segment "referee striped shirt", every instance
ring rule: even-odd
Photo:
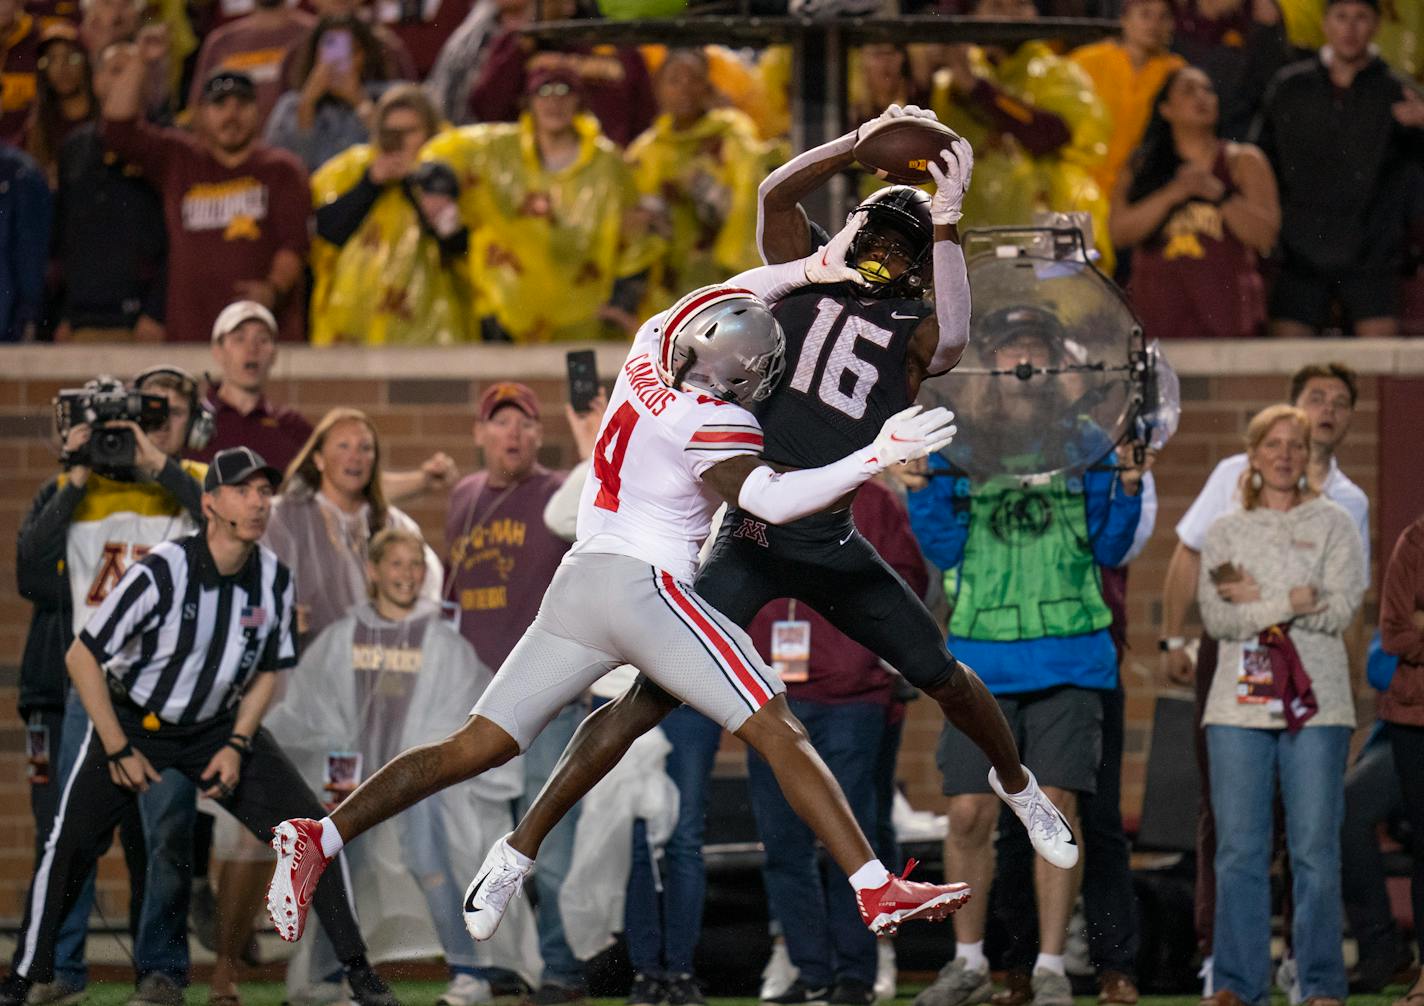
[[[255,672],[288,669],[297,663],[293,631],[294,593],[290,572],[267,547],[255,546],[241,570],[225,577],[219,573],[202,534],[157,545],[129,569],[91,617],[79,637],[110,677],[122,685],[132,701],[170,724],[192,724],[209,720],[235,705]]]

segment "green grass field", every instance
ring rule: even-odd
[[[404,1006],[432,1006],[446,986],[440,982],[394,982],[393,989]],[[102,982],[91,984],[85,1003],[89,1006],[123,1006],[133,991],[131,984],[117,982]],[[274,982],[252,982],[241,985],[243,1006],[281,1006],[285,995],[282,984]],[[1384,994],[1352,996],[1349,1000],[1350,1006],[1389,1006],[1405,989],[1401,986]],[[1197,1006],[1198,1000],[1196,996],[1146,996],[1141,1001],[1142,1006]],[[207,985],[195,984],[188,989],[187,1006],[204,1006],[207,1000]],[[755,998],[711,998],[708,1006],[759,1006]],[[908,1006],[916,988],[902,985],[898,1006]],[[622,999],[589,999],[589,1006],[623,1006]],[[1096,998],[1080,997],[1075,1006],[1096,1006]],[[497,1006],[515,1006],[517,999],[496,1000]],[[1275,996],[1272,1006],[1285,1006],[1285,996]]]

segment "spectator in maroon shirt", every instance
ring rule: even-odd
[[[168,341],[207,341],[219,312],[235,298],[256,300],[278,315],[282,339],[296,341],[303,337],[302,299],[299,288],[308,244],[309,190],[305,171],[291,154],[259,144],[255,85],[247,74],[222,70],[207,81],[193,119],[194,134],[153,127],[138,118],[144,69],[135,49],[127,49],[104,65],[114,76],[103,105],[103,133],[109,150],[141,168],[163,198],[170,251],[166,317]]]
[[[639,50],[635,47],[571,46],[561,51],[539,49],[537,43],[515,30],[493,38],[480,75],[470,94],[469,109],[474,121],[516,121],[526,93],[526,78],[535,71],[569,70],[578,76],[585,109],[598,119],[606,136],[623,148],[650,126],[658,111],[650,77]],[[565,10],[550,10],[565,5],[566,0],[545,3],[544,16],[549,19],[572,16],[572,4]]]
[[[92,75],[88,55],[79,43],[77,29],[65,22],[54,22],[42,28],[39,47],[37,95],[27,139],[28,151],[46,172],[52,187],[57,185],[57,165],[60,149],[67,138],[79,127],[97,118],[98,108],[92,85]]]
[[[193,454],[199,460],[208,461],[219,451],[243,445],[257,451],[271,465],[285,471],[312,433],[312,424],[294,408],[269,403],[265,394],[266,382],[277,353],[277,321],[269,310],[255,301],[245,300],[228,305],[219,315],[212,328],[212,352],[221,379],[210,387],[206,403],[215,418],[215,432],[204,450]]]
[[[245,299],[228,305],[219,315],[212,328],[212,353],[221,378],[210,386],[206,404],[215,417],[215,431],[204,451],[191,453],[194,458],[206,461],[219,451],[239,445],[253,448],[274,466],[285,470],[310,437],[314,427],[297,409],[270,403],[265,388],[278,351],[276,318],[264,305]],[[450,489],[458,478],[454,462],[444,452],[436,452],[417,469],[380,472],[383,497],[395,503],[423,493]]]
[[[195,109],[202,104],[204,88],[213,75],[223,70],[239,71],[249,76],[256,88],[258,126],[265,122],[269,113],[288,85],[284,73],[291,52],[316,24],[316,18],[306,11],[290,6],[283,0],[258,0],[257,9],[212,31],[204,40],[194,68],[188,106]]]
[[[0,142],[23,148],[31,110],[36,94],[36,74],[39,51],[38,25],[32,15],[24,13],[22,0],[0,0]]]

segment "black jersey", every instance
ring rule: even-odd
[[[906,360],[914,330],[934,309],[928,300],[894,299],[878,300],[858,298],[849,285],[804,287],[777,303],[773,310],[786,335],[786,370],[775,392],[754,410],[764,430],[763,456],[774,463],[799,468],[819,467],[840,459],[872,442],[887,419],[912,404],[908,387]]]

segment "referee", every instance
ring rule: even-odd
[[[257,835],[270,841],[273,827],[289,817],[322,817],[322,805],[260,723],[274,693],[278,672],[296,665],[292,576],[270,550],[258,544],[266,529],[279,473],[251,449],[243,447],[218,452],[207,471],[202,498],[205,532],[159,545],[130,567],[89,621],[67,653],[68,672],[91,720],[75,765],[65,780],[54,823],[35,869],[9,977],[0,984],[0,1006],[23,1006],[31,984],[52,981],[56,934],[124,809],[168,768],[177,768]],[[355,1002],[363,1006],[396,1006],[396,1000],[369,964],[345,884],[345,870],[330,871],[316,888],[312,903],[343,965]]]

